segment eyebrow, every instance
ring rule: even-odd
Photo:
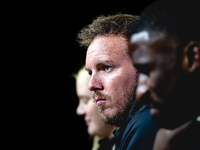
[[[115,63],[111,60],[104,60],[102,61],[98,61],[100,62],[96,63],[96,67],[97,66],[107,63]]]
[[[108,63],[114,63],[114,61],[110,60],[104,60],[97,62],[95,65],[95,67],[97,67],[103,64]],[[92,70],[86,66],[85,69],[85,70],[89,72],[90,71]]]

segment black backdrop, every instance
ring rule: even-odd
[[[82,145],[88,141],[87,129],[83,117],[78,117],[75,112],[78,102],[75,90],[75,82],[71,74],[76,72],[77,70],[84,61],[86,49],[78,47],[76,40],[77,33],[81,28],[90,23],[95,18],[100,15],[114,14],[118,12],[139,15],[141,10],[153,2],[153,0],[147,2],[146,0],[134,1],[123,0],[125,1],[85,1],[60,2],[13,4],[14,11],[10,12],[10,30],[12,33],[13,42],[10,43],[13,48],[11,60],[13,69],[11,67],[12,73],[11,77],[14,81],[12,87],[14,87],[14,91],[10,93],[13,99],[10,105],[12,110],[10,128],[9,137],[13,145],[17,147],[22,147],[29,148],[34,147],[53,148],[60,149],[59,146],[63,149],[84,149],[87,145]]]

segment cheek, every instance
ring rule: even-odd
[[[172,79],[173,75],[171,75],[165,72],[159,71],[154,71],[154,73],[152,73],[151,77],[150,75],[149,83],[153,88],[154,86],[154,90],[161,95],[165,96],[164,97],[169,94],[170,88],[171,83],[172,85]]]
[[[136,87],[137,75],[136,70],[132,69],[132,71],[124,71],[116,73],[114,77],[113,75],[111,79],[110,77],[110,83],[108,84],[110,91],[110,93],[108,93],[113,95],[109,95],[114,99],[118,98],[120,97],[122,101],[124,100],[123,97],[124,97],[130,93],[133,93],[134,92]]]
[[[121,74],[119,74],[116,80],[120,81],[115,83],[118,84],[117,87],[122,89],[124,91],[125,89],[125,91],[133,87],[135,87],[136,83],[137,76],[136,71],[135,69],[131,69],[123,71]]]
[[[161,104],[165,103],[168,98],[166,98],[170,95],[172,82],[173,82],[172,80],[172,76],[166,73],[167,72],[163,72],[160,70],[158,71],[154,71],[150,76],[148,79],[148,83],[151,93],[152,96],[154,100],[155,100]]]

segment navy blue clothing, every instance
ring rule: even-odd
[[[111,139],[105,138],[99,141],[100,148],[99,146],[98,150],[112,150],[113,147],[116,141],[116,139],[114,138]]]
[[[115,150],[150,150],[152,149],[156,133],[159,128],[159,126],[152,118],[150,114],[150,109],[147,105],[143,105],[138,109],[136,109],[136,103],[138,102],[135,102],[131,109],[124,125],[120,127],[120,129],[116,131],[114,131],[115,138],[117,138],[116,144],[115,146]]]

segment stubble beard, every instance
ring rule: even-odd
[[[105,124],[114,125],[118,127],[120,127],[125,121],[127,117],[133,103],[133,98],[131,98],[126,104],[126,105],[118,109],[118,111],[114,112],[111,114],[104,114],[104,110],[102,106],[98,106],[98,109],[101,115],[101,117],[103,121]]]
[[[135,99],[135,92],[136,86],[133,86],[131,90],[127,91],[125,92],[127,93],[122,93],[121,98],[122,99],[126,99],[125,105],[122,105],[117,103],[114,104],[119,106],[118,107],[117,111],[115,111],[111,113],[105,113],[105,110],[104,105],[98,105],[97,107],[99,112],[101,116],[101,118],[105,124],[114,125],[120,127],[125,121],[133,103]],[[93,94],[93,98],[97,97],[106,98],[104,99],[109,99],[110,97],[109,95],[105,95],[97,91]]]

